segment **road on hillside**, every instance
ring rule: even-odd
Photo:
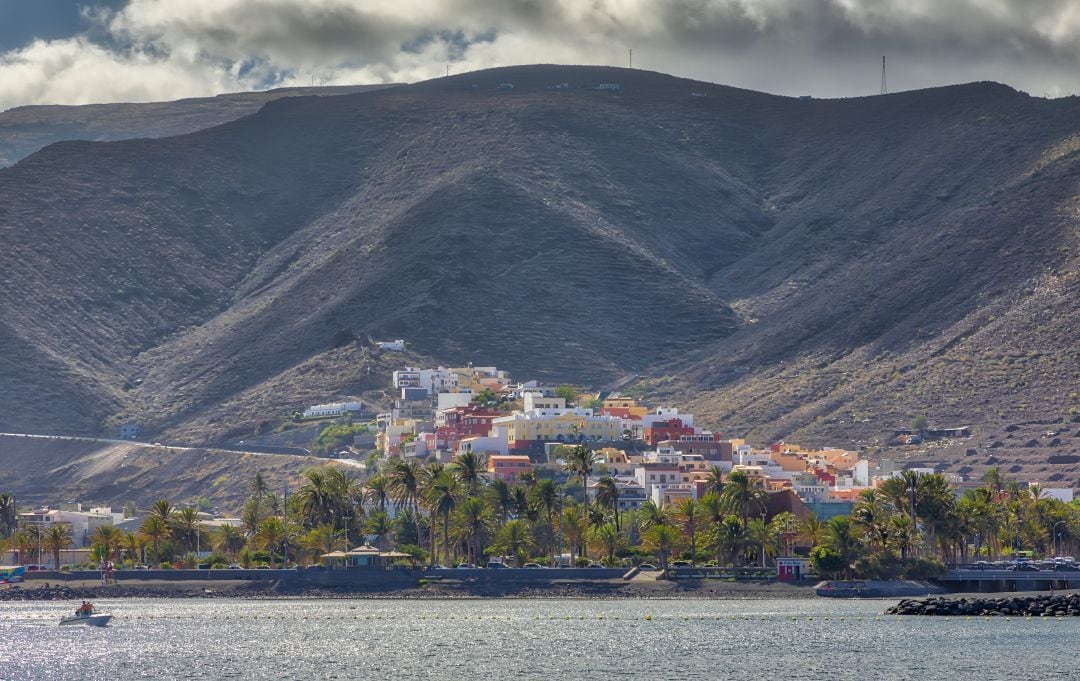
[[[241,455],[268,456],[297,456],[297,454],[279,454],[264,452],[240,450],[232,446],[228,449],[213,447],[191,447],[170,445],[158,442],[152,443],[129,440],[75,436],[17,433],[0,432],[0,436],[69,441],[77,441],[106,444],[117,444],[159,448],[177,451],[189,451],[195,449],[212,449],[216,451]],[[365,463],[352,459],[328,459],[328,461],[337,461],[347,466],[361,469],[365,468]]]

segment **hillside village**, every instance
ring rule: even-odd
[[[508,372],[492,366],[430,368],[407,367],[393,372],[394,399],[390,409],[377,414],[337,455],[349,458],[373,450],[370,461],[394,459],[446,464],[467,451],[484,458],[488,476],[512,483],[541,476],[566,481],[565,459],[570,447],[584,447],[593,453],[594,469],[588,479],[588,498],[594,500],[600,479],[609,475],[618,487],[620,508],[636,509],[649,500],[661,507],[686,499],[700,500],[718,477],[740,470],[771,495],[769,515],[786,511],[802,517],[812,514],[822,520],[849,513],[861,493],[908,469],[921,474],[935,473],[934,467],[908,467],[887,459],[873,461],[863,452],[831,447],[810,448],[783,441],[757,448],[743,439],[728,438],[695,424],[695,416],[672,406],[647,406],[633,397],[616,393],[582,394],[572,387],[544,385],[534,380],[515,383]],[[364,404],[356,401],[311,406],[302,414],[306,418],[340,418],[363,413]],[[921,437],[967,437],[968,428],[925,428],[922,433],[908,429],[897,430],[896,441],[906,444],[918,443]],[[1042,486],[1043,494],[1067,502],[1073,499],[1073,489]],[[948,476],[959,494],[981,483],[955,474]]]

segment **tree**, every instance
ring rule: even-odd
[[[451,465],[459,479],[465,487],[467,496],[474,496],[481,482],[486,471],[486,457],[471,451],[467,451],[459,454],[455,457]]]
[[[555,390],[555,397],[564,399],[567,406],[573,406],[578,398],[578,392],[574,387],[567,385],[560,385]]]
[[[15,498],[10,494],[4,493],[0,495],[0,538],[7,538],[12,536],[17,530],[17,512]]]
[[[845,566],[844,573],[848,574],[850,570],[848,566],[859,556],[861,545],[858,529],[852,525],[849,516],[837,516],[830,519],[825,526],[824,545],[838,554],[844,562]]]
[[[589,539],[602,553],[605,557],[605,563],[609,566],[613,565],[616,552],[624,545],[624,539],[622,534],[616,526],[612,523],[608,523],[598,528],[594,528],[589,531]]]
[[[461,496],[461,490],[459,480],[450,470],[440,470],[427,486],[424,493],[427,504],[433,515],[438,515],[442,517],[443,525],[443,560],[450,565],[450,543],[449,520],[451,514],[456,507]]]
[[[571,563],[573,563],[575,555],[587,555],[585,544],[588,528],[588,519],[582,504],[572,503],[563,508],[561,523],[562,533],[569,548]]]
[[[620,490],[617,482],[610,476],[604,476],[599,479],[595,486],[596,492],[596,501],[603,506],[613,511],[614,515],[615,530],[621,531],[620,520],[620,511],[619,507],[620,499]]]
[[[285,534],[285,529],[283,521],[279,518],[275,517],[269,517],[259,526],[258,530],[252,539],[255,546],[269,552],[272,564],[274,561],[274,554],[282,547]]]
[[[133,562],[144,562],[143,550],[145,547],[145,539],[135,532],[128,531],[123,533],[121,544],[123,550],[127,552],[129,559]]]
[[[391,464],[387,474],[388,490],[399,505],[417,510],[420,491],[420,479],[421,475],[419,465],[415,460],[411,461],[396,460]],[[386,510],[381,505],[380,510]],[[369,480],[369,488],[372,482]]]
[[[140,526],[140,534],[152,543],[155,562],[160,563],[160,542],[170,534],[170,526],[168,522],[156,514],[151,514],[144,519]]]
[[[114,554],[120,550],[123,539],[123,533],[120,529],[110,525],[103,525],[96,528],[91,535],[91,541],[99,545],[102,552],[102,557],[106,560],[114,560]]]
[[[688,498],[679,501],[675,506],[673,513],[674,518],[688,538],[690,543],[690,550],[691,564],[695,566],[697,555],[697,545],[696,541],[698,528],[702,515],[699,504],[693,499]]]
[[[832,548],[822,545],[814,547],[809,554],[811,566],[819,576],[836,579],[845,573],[849,568],[849,564],[841,554],[841,553]]]
[[[917,431],[921,437],[925,438],[925,433],[929,426],[928,418],[924,415],[918,415],[911,420],[910,426],[911,430]]]
[[[749,516],[764,512],[766,503],[767,495],[745,472],[738,470],[731,473],[728,477],[721,496],[721,500],[726,511],[740,516],[742,521],[742,533],[745,538],[747,534]]]
[[[712,525],[706,536],[706,544],[715,551],[718,564],[724,564],[733,563],[736,556],[740,554],[745,541],[741,523],[738,517],[732,514],[728,514],[718,523]]]
[[[215,530],[212,542],[213,548],[233,558],[244,546],[247,541],[239,527],[231,525],[221,525]]]
[[[577,445],[567,449],[564,462],[564,470],[580,477],[582,487],[587,489],[587,484],[588,477],[591,472],[594,459],[593,453],[584,445]]]
[[[366,535],[370,535],[376,537],[376,547],[383,551],[384,547],[384,538],[391,533],[393,528],[392,521],[385,511],[378,511],[368,514],[364,526],[364,531]]]
[[[480,497],[471,497],[463,501],[455,512],[455,522],[461,537],[468,545],[471,563],[479,565],[481,561],[483,542],[488,538],[494,525],[494,513],[488,503]]]
[[[554,538],[555,534],[553,516],[554,510],[558,502],[558,490],[553,480],[546,478],[539,481],[532,492],[533,505],[545,512],[546,521],[546,542],[550,560],[555,563]]]
[[[681,545],[681,535],[675,528],[669,525],[655,525],[646,531],[643,536],[646,547],[657,555],[661,570],[668,570],[668,557]]]
[[[511,487],[507,482],[500,478],[494,478],[488,486],[485,492],[486,497],[498,516],[500,522],[504,523],[509,519],[514,507],[514,496]]]
[[[61,523],[53,523],[45,532],[43,536],[43,543],[45,548],[53,554],[55,570],[60,568],[60,554],[62,550],[69,548],[72,544],[71,526]]]
[[[528,551],[534,547],[532,536],[528,525],[524,520],[517,519],[507,522],[496,534],[495,539],[491,547],[501,555],[510,555],[514,557],[515,565],[519,568],[523,563]]]
[[[387,503],[390,498],[390,490],[392,484],[388,478],[382,475],[375,475],[368,479],[365,484],[364,493],[364,499],[366,503],[372,504],[376,508],[378,512],[385,512]],[[415,485],[412,492],[408,496],[410,504],[415,498]]]
[[[705,479],[705,493],[720,495],[722,492],[725,484],[723,470],[719,467],[714,465],[710,467]]]
[[[174,513],[171,525],[172,536],[188,552],[195,550],[200,541],[201,533],[201,522],[198,516],[198,512],[193,508],[186,508]]]

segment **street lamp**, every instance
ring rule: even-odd
[[[1063,536],[1056,531],[1058,526],[1067,523],[1063,519],[1054,523],[1052,531],[1052,537],[1055,542],[1054,546],[1058,556],[1062,556],[1064,554],[1063,545]],[[1059,541],[1060,543],[1060,549],[1059,546]]]

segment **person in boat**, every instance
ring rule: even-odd
[[[81,606],[76,610],[76,615],[81,616],[89,616],[93,610],[93,605],[86,601],[83,601]]]

